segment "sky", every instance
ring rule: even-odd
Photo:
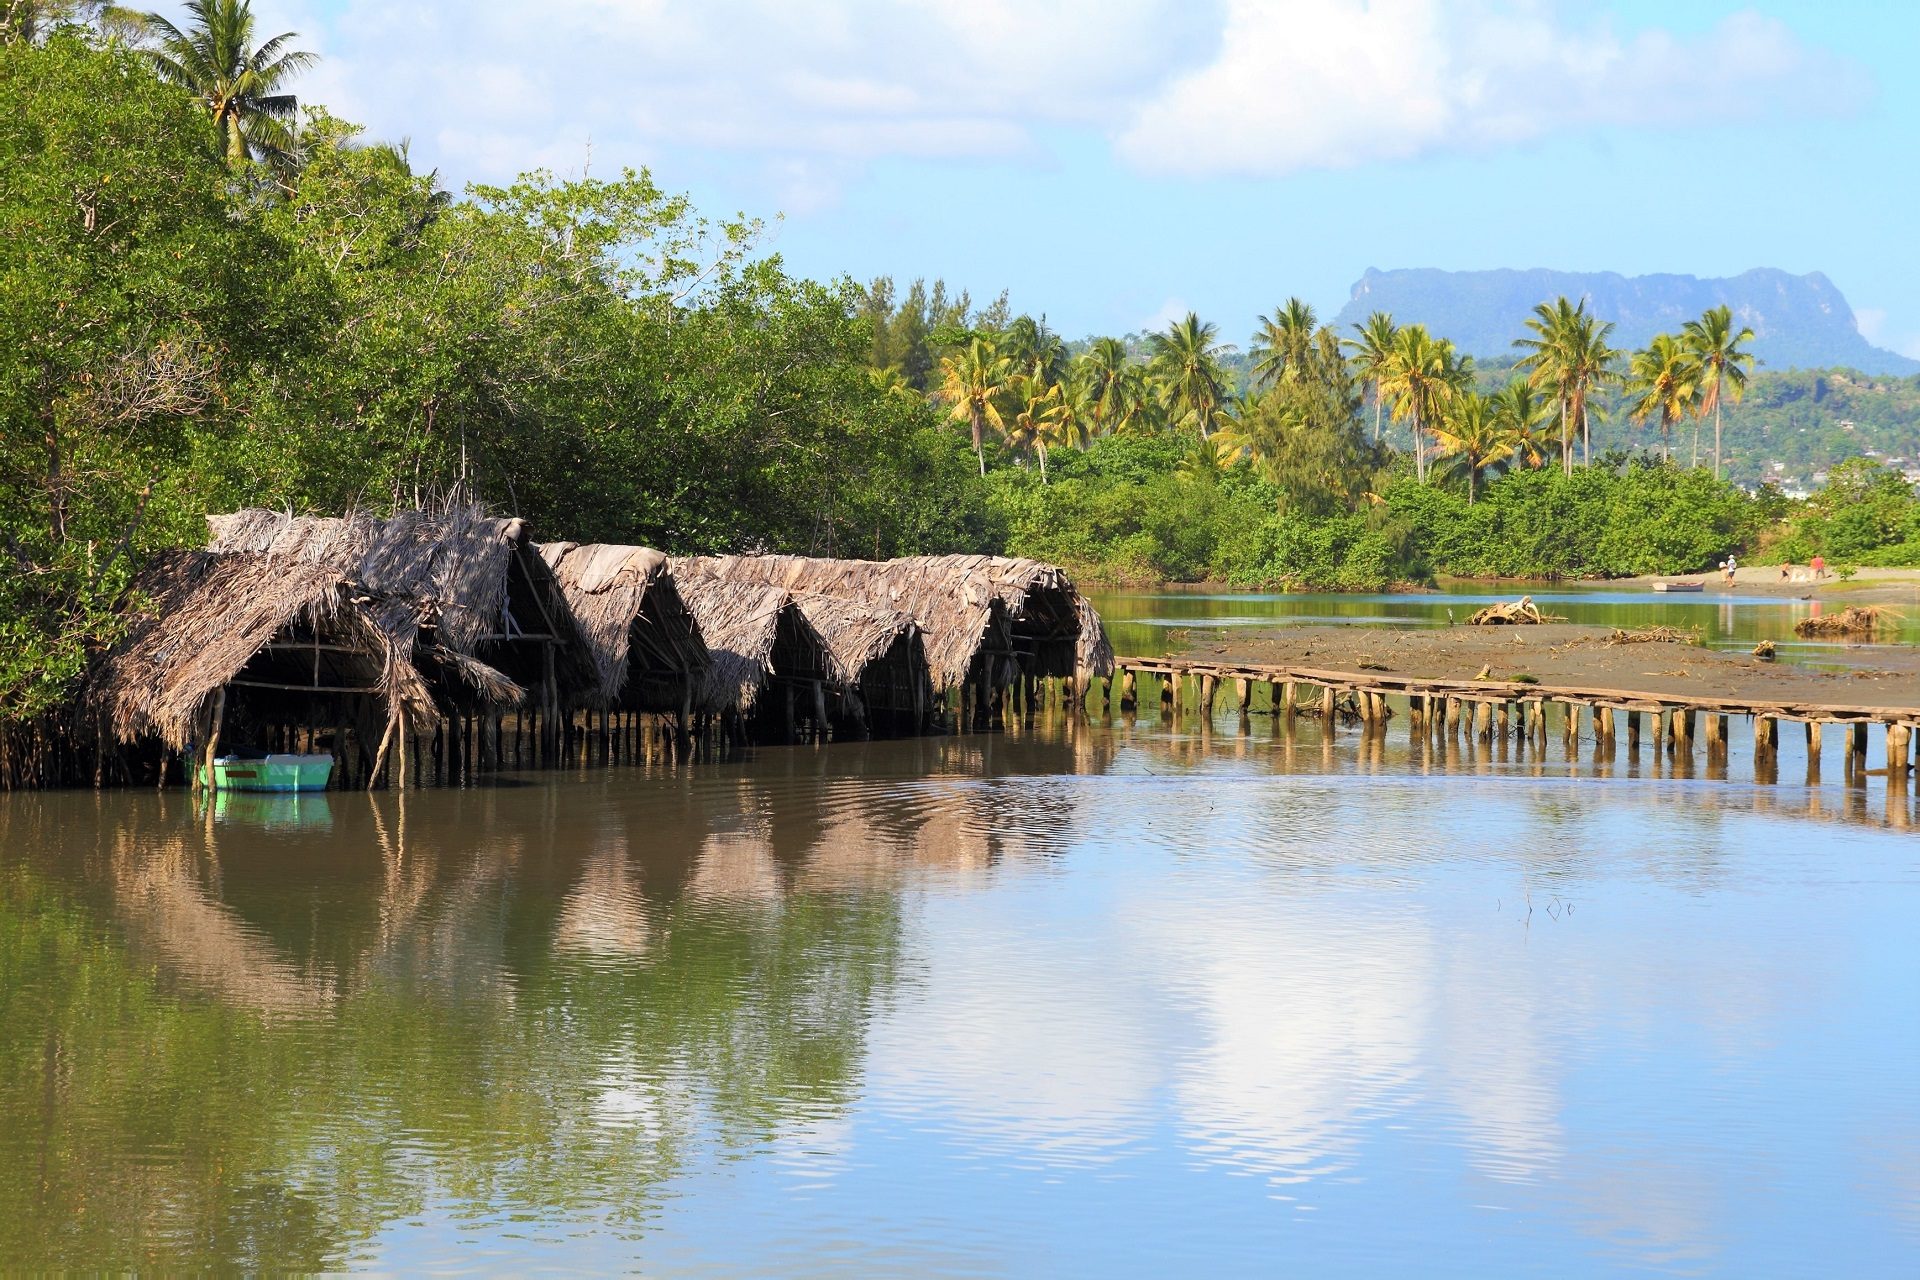
[[[1904,1],[1559,3],[1549,0],[387,0],[253,0],[263,36],[290,29],[323,59],[294,88],[387,140],[409,140],[413,159],[455,187],[544,167],[566,177],[643,167],[709,212],[769,219],[768,245],[801,275],[944,279],[984,302],[1001,291],[1069,337],[1141,330],[1193,308],[1235,342],[1291,294],[1332,315],[1366,267],[1529,268],[1727,275],[1757,266],[1826,273],[1846,295],[1870,340],[1920,357],[1920,260],[1909,241],[1920,170],[1912,161],[1920,88],[1908,65],[1920,42],[1920,5]]]

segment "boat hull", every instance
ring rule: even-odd
[[[1703,582],[1671,582],[1663,581],[1654,583],[1652,587],[1652,591],[1664,593],[1684,592],[1697,593],[1703,590]]]
[[[213,762],[213,787],[222,790],[287,793],[296,792],[324,791],[328,784],[334,763],[331,755],[271,754],[260,758],[218,757]],[[203,767],[201,780],[206,781]]]

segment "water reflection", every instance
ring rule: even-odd
[[[1407,1271],[1889,1270],[1920,1248],[1907,1136],[1920,1131],[1920,1008],[1904,938],[1920,885],[1906,785],[1805,784],[1788,741],[1776,785],[1755,783],[1737,743],[1717,782],[1651,751],[1437,745],[1431,739],[1119,721],[944,740],[772,750],[734,764],[397,796],[334,795],[310,813],[195,806],[180,795],[12,796],[0,813],[0,1255],[28,1265],[584,1267],[768,1273],[1022,1270],[1069,1253],[1094,1270]]]

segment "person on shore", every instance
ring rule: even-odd
[[[1792,580],[1793,566],[1791,562],[1783,562],[1781,566],[1780,575],[1781,581],[1786,582]]]
[[[1809,563],[1816,581],[1823,579],[1825,575],[1825,561],[1823,555],[1816,553]]]
[[[1723,562],[1721,566],[1724,571],[1724,582],[1730,585],[1734,583],[1737,570],[1737,558],[1730,554]]]

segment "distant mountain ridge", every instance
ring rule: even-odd
[[[1640,347],[1659,332],[1677,332],[1683,323],[1717,304],[1731,307],[1737,323],[1754,330],[1753,351],[1763,366],[1774,369],[1848,367],[1879,376],[1920,373],[1920,361],[1872,345],[1860,334],[1853,311],[1836,286],[1822,272],[1798,275],[1762,267],[1726,279],[1664,273],[1630,277],[1611,272],[1569,272],[1544,269],[1457,271],[1421,268],[1384,271],[1368,268],[1333,323],[1344,332],[1374,311],[1388,311],[1399,324],[1420,323],[1476,356],[1510,355],[1534,305],[1561,295],[1589,299],[1589,309],[1617,325],[1611,341],[1619,348]]]

